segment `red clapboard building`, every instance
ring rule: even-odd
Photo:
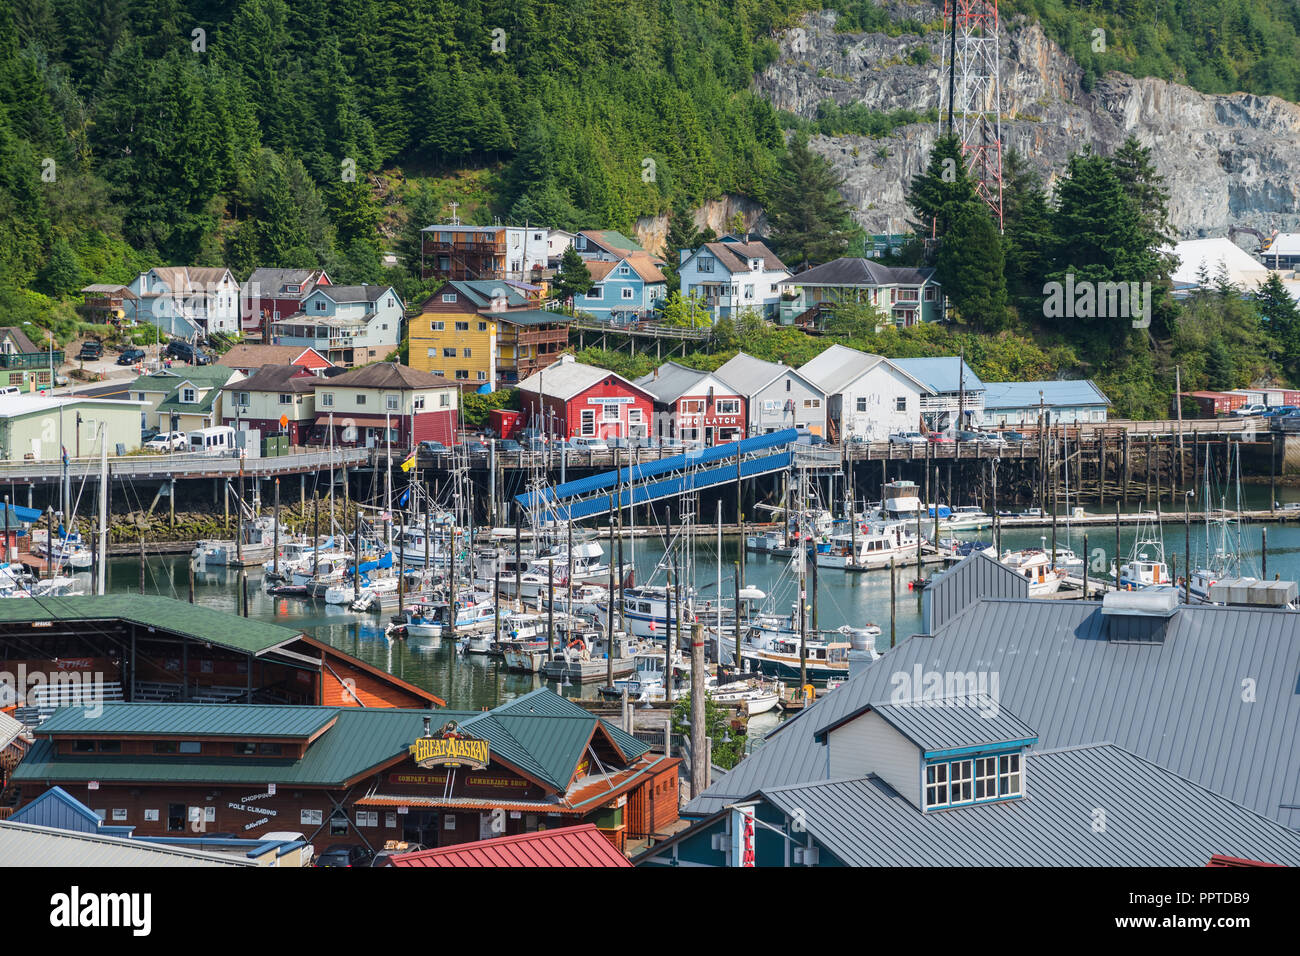
[[[635,381],[636,385],[651,393],[657,399],[653,437],[658,440],[678,439],[689,444],[700,444],[707,447],[738,441],[746,437],[745,430],[746,416],[745,397],[711,373],[670,362]]]
[[[266,331],[271,323],[301,312],[302,300],[317,287],[327,287],[333,284],[324,270],[257,268],[241,287],[241,331],[246,338],[260,342],[266,340]],[[284,360],[281,364],[294,364]]]
[[[647,438],[654,411],[654,396],[643,388],[611,371],[579,363],[570,355],[563,355],[559,361],[525,379],[519,386],[522,406],[528,416],[528,426],[546,435],[564,438]]]

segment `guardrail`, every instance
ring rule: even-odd
[[[218,457],[184,453],[142,456],[109,457],[109,469],[113,478],[154,479],[237,476],[242,468],[239,457]],[[342,448],[331,451],[303,452],[274,457],[243,458],[243,475],[250,477],[264,477],[288,473],[298,473],[368,463],[371,450],[363,448]],[[0,462],[0,480],[25,482],[58,479],[64,474],[60,460],[45,460],[37,462]],[[82,458],[69,461],[68,474],[73,479],[96,479],[100,473],[100,460]]]

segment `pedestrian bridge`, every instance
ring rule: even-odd
[[[686,494],[788,469],[794,459],[793,444],[798,436],[797,430],[792,428],[594,475],[570,482],[517,495],[514,500],[529,514],[534,525],[578,520]]]

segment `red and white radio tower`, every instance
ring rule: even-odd
[[[945,0],[944,9],[945,30],[940,73],[940,130],[957,136],[978,195],[989,205],[1000,230],[1003,224],[1002,181],[1001,97],[999,73],[998,24],[997,0]]]

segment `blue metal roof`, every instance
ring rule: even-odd
[[[541,492],[542,502],[556,502],[606,489],[612,489],[617,485],[635,485],[655,476],[699,467],[710,463],[793,443],[798,436],[798,430],[791,428],[734,442],[598,474],[559,485]],[[526,508],[535,505],[534,493],[530,492],[515,496],[515,501]],[[734,467],[730,473],[734,479]]]
[[[1098,602],[984,598],[952,616],[932,637],[914,635],[812,706],[685,808],[688,815],[707,814],[760,788],[827,779],[826,732],[894,693],[894,675],[926,671],[997,674],[997,702],[1034,728],[1044,749],[1109,741],[1285,825],[1300,828],[1300,749],[1294,745],[1300,716],[1300,615],[1290,611],[1205,605],[1182,606],[1171,616],[1163,642],[1108,641],[1108,622]],[[1247,677],[1253,694],[1243,693]]]
[[[1040,400],[1048,407],[1109,406],[1109,400],[1091,380],[1074,380],[1070,381],[1044,381],[988,383],[985,387],[985,409],[1022,408],[1038,407]]]
[[[19,529],[19,525],[36,523],[41,520],[43,516],[41,510],[10,504],[8,508],[9,512],[9,523],[11,531]],[[4,515],[3,516],[4,505],[0,503],[0,527],[3,527]]]
[[[914,378],[926,384],[935,392],[957,392],[962,386],[967,391],[976,391],[984,389],[984,385],[968,364],[956,357],[927,357],[915,358],[890,359],[892,364]]]

